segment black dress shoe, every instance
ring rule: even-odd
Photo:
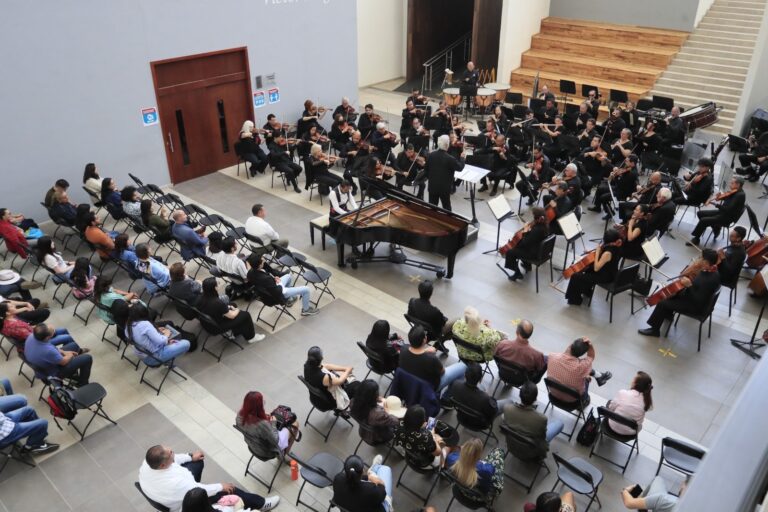
[[[612,216],[609,212],[602,217],[602,220],[606,220],[607,221],[612,219]]]
[[[604,372],[599,376],[595,377],[595,380],[598,385],[599,386],[603,386],[606,382],[612,378],[612,373],[607,371],[608,372]]]
[[[521,265],[526,271],[530,271],[532,269],[532,265],[530,263],[523,261],[522,260]]]
[[[645,336],[660,337],[660,331],[652,328],[645,328],[647,329],[642,329],[638,330],[638,333]]]

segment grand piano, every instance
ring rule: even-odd
[[[378,262],[387,262],[407,265],[436,272],[438,278],[452,278],[456,254],[466,244],[469,219],[421,200],[410,194],[384,184],[380,189],[384,194],[383,198],[346,214],[330,219],[328,234],[336,240],[339,267],[344,267],[348,261],[354,269],[359,263]],[[447,257],[447,274],[445,267],[410,258],[395,246],[402,246],[425,252],[440,254]],[[395,244],[394,248],[390,247],[389,255],[376,256],[374,252],[375,245],[380,242]],[[364,246],[362,251],[355,250],[345,261],[345,244],[353,247]]]

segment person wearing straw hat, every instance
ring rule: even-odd
[[[41,284],[35,281],[25,281],[16,271],[6,269],[4,270],[0,270],[0,296],[6,297],[17,292],[21,298],[27,301],[31,300],[32,297],[28,290],[40,288]]]

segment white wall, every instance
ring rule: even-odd
[[[358,55],[358,85],[361,87],[405,76],[406,64],[407,0],[357,0],[357,33]]]
[[[532,36],[540,31],[540,21],[549,15],[550,7],[550,0],[504,0],[502,10],[497,81],[505,83],[509,82],[510,72],[520,66],[522,53],[530,48]]]
[[[695,18],[694,27],[696,27],[707,12],[714,2],[714,0],[699,0],[699,2]]]
[[[755,44],[755,48],[744,84],[741,97],[734,121],[733,133],[740,134],[747,126],[752,113],[757,108],[768,109],[768,14],[764,14],[760,29]]]

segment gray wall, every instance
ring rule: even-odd
[[[748,129],[752,113],[758,108],[768,109],[768,12],[763,17],[756,41],[750,65],[744,84],[741,97],[734,121],[733,133],[744,134]]]
[[[248,46],[252,84],[254,75],[276,72],[282,101],[256,110],[256,115],[262,125],[270,111],[294,123],[307,97],[333,109],[344,94],[357,103],[356,5],[354,0],[138,0],[123,2],[95,0],[5,0],[0,21],[0,97],[3,103],[0,130],[0,171],[3,175],[0,204],[42,219],[45,213],[39,205],[44,193],[57,178],[66,178],[72,185],[71,194],[77,202],[87,200],[80,186],[84,164],[93,160],[103,176],[115,177],[121,186],[127,183],[129,171],[161,186],[170,182],[160,126],[142,127],[140,108],[156,105],[149,61],[244,46]]]
[[[695,21],[699,0],[551,0],[550,7],[550,16],[620,24],[627,24],[648,27],[688,31],[692,31],[695,25]]]

